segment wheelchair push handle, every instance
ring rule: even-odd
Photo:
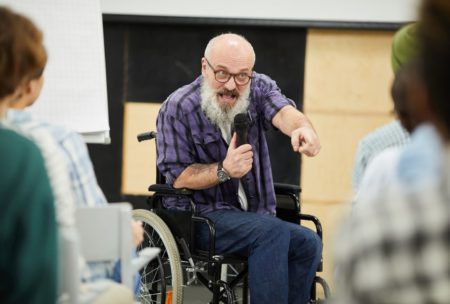
[[[147,132],[141,133],[137,135],[137,139],[139,142],[153,139],[155,138],[157,133],[153,131],[149,131],[151,132]]]

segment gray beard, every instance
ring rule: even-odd
[[[229,129],[234,120],[234,118],[237,114],[246,112],[250,103],[249,99],[250,91],[250,86],[239,96],[235,104],[232,108],[228,109],[224,109],[220,107],[218,102],[216,93],[204,80],[201,86],[201,107],[204,112],[211,122],[215,125],[220,128],[227,128]]]

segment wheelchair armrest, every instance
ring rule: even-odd
[[[192,201],[193,190],[185,188],[175,188],[168,184],[154,184],[149,186],[148,190],[154,192],[153,198],[148,198],[148,203],[151,209],[155,208],[156,199],[162,197],[168,196],[177,197],[185,197],[189,199],[193,213],[196,214],[196,204]]]
[[[214,223],[208,218],[196,215],[196,204],[192,199],[193,191],[189,189],[185,188],[174,188],[170,185],[166,184],[154,184],[149,186],[148,190],[155,192],[154,197],[171,196],[179,196],[188,197],[191,205],[191,211],[192,213],[191,218],[193,222],[202,223],[208,225],[210,241],[209,255],[210,259],[215,255],[215,237],[216,233]],[[184,247],[186,256],[191,257],[188,249]],[[151,208],[153,209],[155,205],[151,204]],[[181,246],[187,246],[185,244]]]
[[[316,231],[320,238],[321,240],[322,238],[323,232],[321,223],[319,219],[315,216],[307,214],[299,214],[301,220],[304,220],[309,221],[314,223]]]
[[[166,184],[154,184],[149,186],[148,190],[156,193],[160,195],[175,196],[191,196],[193,193],[193,191],[189,189],[185,188],[174,188],[170,185]]]
[[[303,220],[310,221],[314,223],[316,231],[320,239],[323,241],[323,232],[321,223],[319,219],[315,216],[307,214],[299,214],[300,219]],[[317,270],[319,272],[323,271],[323,258],[321,258],[321,260]]]
[[[281,183],[274,183],[274,187],[275,191],[276,194],[285,195],[300,195],[298,194],[302,191],[301,190],[300,186],[291,184]]]
[[[192,218],[193,222],[207,224],[209,229],[209,251],[208,253],[210,261],[213,258],[211,257],[215,255],[215,238],[216,232],[214,223],[209,219],[205,217],[193,215]]]
[[[300,213],[300,204],[299,195],[302,189],[297,185],[281,183],[274,183],[274,187],[275,193],[277,197],[277,209],[281,209],[292,210],[297,213]]]

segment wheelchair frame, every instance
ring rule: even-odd
[[[214,223],[207,218],[197,215],[195,203],[191,198],[193,192],[188,189],[176,189],[164,183],[164,177],[157,171],[157,184],[149,186],[148,190],[155,193],[147,198],[150,210],[137,209],[133,211],[134,219],[144,222],[145,240],[141,246],[161,247],[162,251],[159,257],[145,267],[142,273],[141,286],[141,303],[183,303],[183,280],[187,286],[197,280],[212,293],[212,304],[225,303],[248,303],[247,258],[229,254],[221,255],[215,253],[215,230]],[[277,203],[277,216],[284,220],[299,224],[304,220],[313,222],[317,233],[322,240],[323,233],[321,223],[317,217],[305,214],[301,214],[299,196],[301,190],[299,186],[275,183],[275,190],[277,197],[277,202],[280,196],[288,199],[291,204],[290,208],[279,208]],[[191,211],[181,211],[164,209],[160,199],[166,196],[175,196],[188,198],[191,205]],[[209,250],[204,251],[195,248],[194,235],[195,223],[202,223],[208,225],[209,231]],[[322,277],[316,276],[311,291],[311,298],[310,303],[318,303],[322,300],[317,298],[316,285],[321,285],[326,299],[331,293],[328,284]],[[241,264],[243,268],[230,282],[222,280],[222,264]],[[156,138],[156,132],[146,132],[138,135],[139,142]],[[238,298],[234,291],[235,287],[242,281],[242,299]],[[187,265],[185,269],[186,278],[184,278],[182,266],[183,263]],[[321,273],[323,263],[322,259],[317,271]],[[184,223],[184,227],[180,228],[180,223]]]

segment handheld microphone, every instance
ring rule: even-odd
[[[237,147],[241,146],[240,145],[248,143],[248,133],[249,123],[247,115],[247,113],[238,113],[234,118],[234,129],[236,133],[237,137]]]

